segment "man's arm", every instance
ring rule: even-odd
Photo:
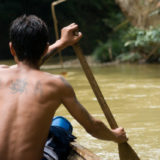
[[[62,27],[61,34],[61,38],[51,45],[49,46],[47,52],[42,59],[40,63],[40,66],[43,65],[44,62],[52,56],[58,52],[69,46],[73,45],[79,41],[82,37],[82,33],[78,31],[78,25],[74,23],[70,24],[70,25],[63,28]]]
[[[71,114],[85,129],[88,133],[97,138],[104,140],[110,140],[115,142],[120,143],[127,141],[127,138],[124,129],[122,128],[121,127],[114,130],[110,130],[102,121],[98,120],[91,116],[85,108],[81,105],[77,99],[74,91],[70,84],[63,78],[60,79],[63,81],[63,88],[61,94],[61,100],[64,105]]]

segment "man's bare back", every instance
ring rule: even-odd
[[[5,160],[15,159],[16,160],[40,160],[43,149],[48,133],[51,121],[57,108],[61,104],[60,95],[60,90],[59,86],[62,81],[58,76],[54,76],[46,73],[25,67],[20,67],[12,69],[0,69],[0,86],[1,90],[0,95],[1,99],[0,104],[0,150],[0,159]]]

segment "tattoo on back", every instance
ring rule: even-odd
[[[42,85],[40,81],[38,81],[35,86],[34,91],[35,95],[38,96],[42,96],[43,92],[43,90]]]
[[[23,79],[17,79],[16,81],[12,82],[12,84],[10,86],[11,92],[14,94],[18,93],[22,93],[26,91],[27,87],[27,82]]]

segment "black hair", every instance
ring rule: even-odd
[[[39,61],[42,56],[47,45],[48,39],[49,41],[48,29],[44,21],[34,15],[30,15],[28,16],[24,15],[15,19],[12,23],[10,29],[10,40],[12,43],[14,49],[15,49],[17,57],[19,61],[27,61],[31,63],[35,63]]]

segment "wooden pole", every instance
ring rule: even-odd
[[[57,41],[59,39],[58,26],[58,22],[56,16],[55,9],[55,5],[59,5],[57,4],[67,1],[65,0],[58,0],[54,2],[51,4],[52,17],[53,19],[54,26],[56,38]],[[50,57],[55,55],[55,54],[59,53],[60,62],[62,69],[63,67],[63,59],[61,54],[62,53],[56,50],[54,50],[52,51],[43,57],[41,61],[40,66],[44,64]]]
[[[67,1],[65,0],[59,0],[54,2],[51,4],[51,6],[52,16],[54,24],[55,34],[56,36],[56,40],[60,39],[59,38],[58,26],[58,22],[56,16],[55,9],[55,5],[59,5],[57,4]],[[59,56],[61,67],[62,69],[63,67],[63,61],[62,54],[63,53],[59,52]]]

